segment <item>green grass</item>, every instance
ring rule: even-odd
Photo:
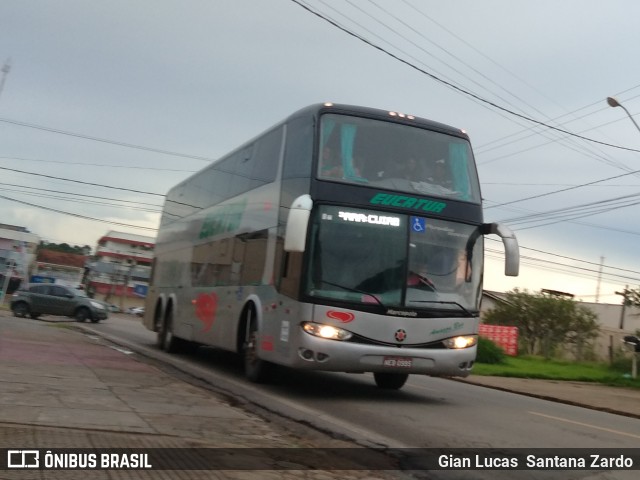
[[[623,386],[640,388],[640,376],[635,379],[630,378],[630,366],[627,372],[615,370],[605,363],[587,362],[575,362],[552,360],[547,360],[537,357],[524,356],[520,357],[507,357],[503,363],[497,364],[490,364],[476,363],[473,370],[473,375],[483,375],[554,380],[594,382],[615,386]]]

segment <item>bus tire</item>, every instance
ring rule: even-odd
[[[180,339],[173,335],[173,312],[172,308],[169,308],[161,325],[158,335],[158,343],[161,349],[169,353],[178,353],[180,350]]]
[[[197,349],[198,345],[197,343],[177,337],[173,334],[173,310],[169,308],[158,332],[157,343],[160,348],[168,353],[192,353]]]
[[[255,383],[263,383],[267,381],[269,376],[270,363],[258,358],[258,334],[257,319],[253,307],[248,307],[245,315],[246,323],[246,331],[242,351],[244,363],[244,372],[246,378]]]
[[[394,390],[398,390],[405,384],[407,380],[409,375],[400,373],[378,372],[374,372],[374,379],[377,386],[382,389]]]
[[[162,316],[162,308],[156,307],[154,318],[154,328],[157,334],[156,337],[156,345],[159,349],[163,350],[164,340],[164,322]]]

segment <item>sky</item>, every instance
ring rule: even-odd
[[[305,105],[329,101],[400,111],[465,129],[470,136],[478,165],[487,222],[499,221],[515,231],[521,248],[521,274],[517,278],[504,277],[501,242],[486,239],[485,289],[499,291],[552,289],[571,293],[581,300],[619,303],[622,297],[614,292],[640,286],[640,172],[640,136],[640,132],[622,108],[611,108],[604,100],[613,95],[640,123],[639,3],[626,0],[539,0],[531,3],[496,0],[446,2],[427,0],[135,0],[2,0],[0,8],[0,130],[0,223],[23,226],[49,242],[92,246],[110,230],[154,237],[164,194],[177,183]]]

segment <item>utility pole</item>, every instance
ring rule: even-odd
[[[605,257],[601,255],[600,259],[600,263],[598,275],[597,280],[597,285],[596,292],[595,303],[599,303],[600,289],[601,285],[601,281],[603,266],[604,261]]]
[[[624,322],[625,312],[628,301],[628,296],[629,292],[628,289],[628,285],[626,285],[624,290],[625,291],[621,292],[616,291],[615,294],[623,296],[621,315],[619,325],[619,327],[622,331],[624,328]]]
[[[0,70],[2,73],[2,77],[0,80],[0,96],[1,96],[6,80],[6,78],[11,69],[10,58],[5,61],[5,62],[3,66]]]

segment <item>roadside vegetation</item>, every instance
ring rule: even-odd
[[[588,359],[592,344],[598,334],[599,328],[596,315],[591,311],[560,292],[548,292],[532,293],[515,289],[505,294],[505,299],[483,315],[483,321],[488,324],[514,326],[518,328],[519,351],[528,355],[538,355],[548,359],[554,358],[560,352],[564,354],[570,353],[577,361]]]
[[[593,343],[599,331],[596,315],[561,292],[545,291],[533,293],[516,289],[506,293],[503,301],[487,312],[483,319],[486,324],[514,326],[518,328],[518,357],[507,356],[497,344],[481,336],[478,345],[478,356],[472,374],[564,381],[596,382],[608,385],[640,388],[640,376],[635,379],[631,378],[632,366],[632,353],[621,348],[614,353],[611,362],[599,361],[593,353]],[[637,297],[632,296],[633,291],[627,291],[630,305],[637,301],[640,307],[640,292]]]
[[[481,337],[478,349],[478,357],[472,375],[484,375],[564,381],[594,382],[612,386],[631,387],[640,389],[640,376],[635,379],[631,378],[631,353],[621,353],[615,357],[614,363],[561,360],[544,358],[543,356],[525,355],[514,357],[507,356],[496,344],[487,339]]]

